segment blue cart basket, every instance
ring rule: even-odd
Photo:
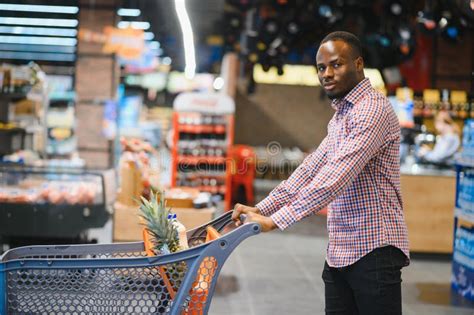
[[[250,223],[235,227],[230,211],[208,223],[187,232],[190,249],[171,254],[151,257],[146,256],[144,242],[106,244],[51,246],[33,246],[11,249],[0,257],[0,315],[21,314],[66,314],[70,315],[95,314],[173,314],[190,315],[207,314],[215,288],[218,275],[224,263],[236,246],[247,237],[260,233],[260,224]],[[205,243],[207,226],[211,226],[221,233],[221,237],[213,241]]]

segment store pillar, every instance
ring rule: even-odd
[[[77,108],[76,106],[78,144],[80,156],[86,161],[88,167],[99,168],[107,168],[112,166],[113,156],[113,144],[102,135],[103,110],[105,101],[115,99],[120,75],[120,67],[113,54],[107,54],[102,51],[103,43],[79,40],[76,67],[76,77],[75,86],[77,94]],[[101,34],[105,26],[116,26],[116,13],[118,0],[87,1],[82,0],[79,18],[79,29]]]

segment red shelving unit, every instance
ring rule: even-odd
[[[231,210],[231,160],[230,153],[234,138],[234,118],[235,106],[233,100],[225,95],[214,93],[183,93],[178,96],[174,102],[173,125],[174,135],[173,139],[171,183],[172,187],[193,187],[205,192],[222,195],[224,199],[225,210]]]

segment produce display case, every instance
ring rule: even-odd
[[[103,227],[110,218],[111,206],[115,198],[115,182],[113,170],[101,171],[90,171],[82,169],[75,169],[43,168],[22,166],[0,163],[0,244],[7,244],[18,238],[41,239],[79,239],[88,229]]]

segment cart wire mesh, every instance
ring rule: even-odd
[[[146,257],[143,242],[118,244],[57,246],[52,247],[38,246],[19,248],[8,251],[1,259],[0,270],[0,314],[32,314],[39,315],[62,314],[66,315],[103,314],[206,314],[209,308],[218,274],[223,264],[235,247],[244,239],[260,232],[260,226],[256,224],[246,224],[232,230],[216,240],[202,245],[203,230],[209,224],[222,232],[230,223],[230,214],[226,213],[208,224],[188,232],[190,242],[198,246],[174,254],[151,257]]]

